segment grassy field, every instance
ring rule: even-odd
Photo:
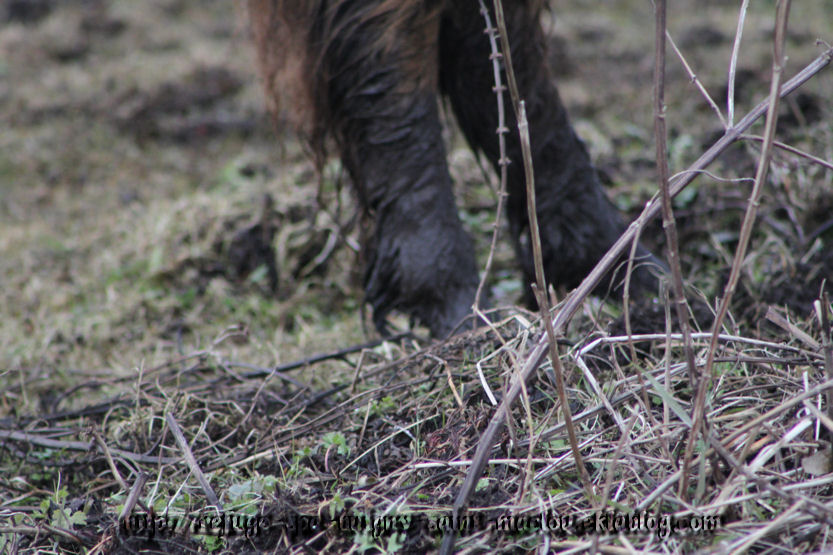
[[[88,0],[14,0],[0,9],[0,552],[176,552],[434,550],[482,433],[519,369],[543,332],[536,315],[518,306],[522,286],[510,246],[501,242],[488,283],[495,304],[506,307],[488,328],[435,345],[399,315],[400,340],[380,342],[363,306],[356,215],[347,177],[335,159],[318,173],[299,143],[265,112],[242,7],[231,2]],[[634,332],[658,335],[627,346],[621,303],[589,298],[571,321],[561,347],[570,405],[594,494],[586,494],[569,447],[548,361],[513,409],[470,505],[474,518],[458,539],[459,549],[604,551],[824,550],[831,530],[830,419],[825,395],[833,370],[818,299],[822,281],[833,279],[833,69],[824,70],[781,104],[777,140],[826,161],[828,166],[776,149],[740,284],[726,322],[705,407],[711,435],[731,456],[700,441],[688,466],[683,461],[695,401],[679,342],[666,350],[669,304],[662,299],[631,314]],[[561,94],[617,206],[634,217],[656,190],[652,103],[653,16],[649,2],[577,2],[558,2],[546,17]],[[752,139],[735,144],[675,200],[683,273],[697,328],[707,333],[731,265],[761,146]],[[724,114],[737,6],[711,1],[671,3],[668,25],[674,41]],[[669,48],[666,100],[670,172],[684,171],[725,129]],[[494,219],[494,176],[482,169],[449,118],[448,145],[460,212],[485,263]],[[767,96],[771,69],[774,2],[759,2],[749,11],[739,52],[734,122]],[[833,43],[833,19],[822,1],[795,2],[790,18],[785,76],[791,77]],[[205,515],[216,494],[225,515],[245,515],[250,534],[148,532],[140,520],[119,520],[120,515]],[[605,516],[613,513],[678,523],[673,533],[617,533]],[[661,223],[653,222],[642,235],[656,253],[666,249]],[[540,532],[541,515],[571,518],[569,531]],[[695,337],[695,356],[702,367],[709,339]]]

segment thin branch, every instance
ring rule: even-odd
[[[689,380],[692,388],[697,388],[698,378],[695,363],[689,322],[684,295],[676,223],[674,218],[669,187],[665,118],[664,91],[665,67],[666,5],[665,0],[655,0],[655,54],[654,77],[654,113],[657,169],[661,199],[663,224],[668,244],[668,260],[672,278],[672,288],[673,300],[678,322],[684,338],[684,356],[688,370]],[[698,414],[696,407],[694,414]],[[698,381],[703,381],[702,376]]]
[[[588,497],[592,499],[593,493],[589,475],[584,464],[573,425],[563,377],[563,369],[559,358],[555,332],[552,323],[543,266],[543,258],[537,216],[535,197],[535,185],[529,133],[524,101],[521,99],[513,67],[508,33],[501,0],[494,0],[494,8],[510,96],[518,125],[525,177],[529,228],[537,287],[536,294],[541,314],[546,327],[550,356],[556,380],[556,388],[564,416],[573,455]],[[473,459],[472,466],[455,500],[453,510],[455,517],[459,516],[465,509],[476,484],[489,456],[489,449],[478,449]],[[445,536],[440,551],[442,553],[450,553],[453,549],[455,536],[452,532]],[[491,433],[496,434],[503,424],[508,412],[498,420],[493,419],[484,436]],[[525,379],[516,374],[511,391],[525,392]],[[504,403],[496,412],[494,418],[503,412]],[[501,168],[503,174],[506,168],[503,164]]]
[[[780,149],[795,155],[806,159],[813,163],[823,167],[829,170],[833,170],[833,162],[828,161],[815,156],[790,145],[781,142],[773,139],[772,145]],[[763,142],[765,138],[755,135],[743,134],[740,138],[744,140],[750,140],[758,142]]]
[[[824,288],[827,283],[823,283],[820,298],[820,302],[817,301],[816,307],[821,321],[822,339],[824,358],[825,375],[827,379],[833,378],[833,335],[831,335],[831,324],[829,316],[830,306],[830,302],[828,294]],[[833,420],[833,390],[827,392],[826,396],[828,416]]]
[[[592,292],[607,272],[614,266],[626,249],[630,247],[638,229],[642,227],[660,212],[660,204],[653,201],[648,203],[641,214],[609,249],[578,287],[566,298],[560,311],[556,314],[554,322],[557,331],[570,320],[586,297]],[[766,112],[769,104],[769,98],[758,104],[736,125],[726,130],[722,136],[686,170],[675,175],[670,181],[670,192],[672,197],[676,196],[713,162]],[[823,69],[828,66],[833,59],[833,48],[829,48],[812,61],[781,88],[780,97],[785,97],[801,86]],[[546,349],[540,342],[527,359],[531,361],[543,355]]]
[[[729,277],[713,326],[706,362],[698,388],[694,404],[693,424],[686,448],[683,463],[683,474],[679,493],[682,498],[688,484],[687,464],[691,459],[701,426],[707,436],[704,407],[706,393],[710,383],[719,334],[733,295],[736,288],[751,236],[770,161],[777,119],[783,69],[785,62],[784,45],[790,5],[790,0],[779,0],[776,7],[776,27],[773,41],[774,45],[772,77],[762,149],[756,173],[755,181],[741,229],[739,240]]]
[[[552,322],[543,265],[543,256],[537,217],[530,139],[524,101],[519,101],[518,127],[520,134],[526,180],[527,206],[537,286],[536,295],[549,342],[549,351],[556,382],[556,390],[563,413],[569,441],[579,474],[589,499],[593,497],[592,485],[579,448],[566,391],[563,368],[559,357],[555,332]],[[510,83],[515,77],[510,77]],[[499,6],[500,0],[495,1]]]
[[[108,446],[99,432],[94,430],[93,435],[95,441],[105,457],[111,472],[121,488],[126,491],[128,487],[126,483],[117,468],[114,461]]]
[[[654,76],[654,125],[656,148],[656,159],[659,187],[661,195],[663,224],[668,243],[668,260],[672,276],[672,289],[677,318],[684,338],[684,354],[692,387],[697,383],[693,349],[691,341],[691,333],[683,286],[678,237],[669,187],[669,172],[667,156],[667,142],[665,118],[666,108],[664,102],[665,70],[666,0],[656,0],[655,5],[655,53]]]
[[[95,441],[84,442],[80,441],[65,441],[48,438],[26,431],[16,431],[0,429],[0,439],[7,439],[24,442],[44,447],[77,451],[90,452],[95,444]],[[145,455],[129,452],[125,450],[111,448],[110,451],[113,455],[138,463],[154,463],[173,464],[182,461],[177,457],[165,457],[150,455]]]
[[[727,119],[728,127],[734,126],[734,109],[735,81],[737,62],[741,40],[745,23],[745,19],[748,8],[749,0],[743,0],[738,17],[738,22],[730,61],[728,79],[727,106]]]
[[[274,374],[279,375],[284,372],[312,365],[326,360],[337,359],[344,359],[345,355],[373,348],[387,342],[396,342],[408,337],[412,337],[412,332],[401,332],[388,337],[374,340],[326,353],[321,353],[299,360],[277,366],[273,368],[265,368],[257,367],[249,364],[234,362],[227,362],[228,366],[248,368],[253,370],[249,372],[241,373],[241,378],[248,379],[269,376]],[[299,387],[306,388],[304,385],[285,376],[279,376],[280,378],[293,384]]]
[[[144,472],[140,472],[131,488],[122,510],[118,518],[119,522],[127,522],[128,517],[130,516],[137,503],[143,506],[147,511],[147,509],[141,501],[140,497],[149,476]]]
[[[502,83],[501,71],[499,62],[502,56],[498,48],[496,34],[497,30],[492,24],[488,10],[483,0],[478,0],[481,14],[485,21],[486,27],[485,32],[489,38],[491,51],[490,58],[493,68],[495,85],[493,89],[497,98],[498,127],[496,131],[498,138],[500,158],[498,162],[500,169],[500,180],[496,212],[491,244],[483,275],[477,289],[474,302],[474,311],[480,318],[486,319],[480,310],[481,295],[492,266],[500,231],[500,227],[505,199],[507,195],[508,166],[510,162],[506,154],[506,146],[505,135],[508,131],[505,122],[505,111],[503,93],[506,88]]]
[[[556,335],[552,323],[546,280],[543,267],[543,256],[537,214],[534,174],[528,125],[525,107],[525,102],[521,100],[513,67],[508,34],[501,0],[493,0],[505,63],[505,67],[509,89],[518,125],[525,177],[527,204],[527,211],[537,289],[536,296],[550,346],[549,352],[556,381],[556,388],[564,417],[570,444],[582,482],[589,498],[593,498],[592,487],[589,475],[583,462],[573,424],[563,376],[563,370],[558,353]],[[520,380],[522,392],[525,380]]]
[[[223,506],[198,464],[188,443],[178,423],[171,413],[166,413],[165,418],[167,424],[185,458],[186,463],[191,471],[196,477],[208,500],[214,507],[221,511],[223,510]]]
[[[724,129],[728,127],[728,123],[716,103],[712,98],[683,55],[679,49],[668,31],[666,29],[666,38],[679,59],[683,67],[689,76],[690,81],[695,85],[705,99],[707,103],[715,113],[723,125]]]

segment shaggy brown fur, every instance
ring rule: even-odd
[[[328,138],[333,140],[356,189],[362,208],[375,217],[375,227],[365,281],[367,299],[373,307],[375,325],[384,333],[386,314],[400,309],[428,326],[436,337],[446,335],[469,311],[479,277],[470,241],[456,214],[436,98],[446,96],[471,147],[483,153],[496,168],[498,163],[497,120],[489,46],[476,0],[249,0],[249,10],[261,69],[272,111],[289,118],[322,163]],[[505,0],[504,5],[520,92],[527,105],[536,174],[536,195],[548,281],[569,287],[577,285],[624,228],[622,220],[603,192],[586,150],[570,125],[545,62],[547,58],[540,21],[541,0]],[[509,177],[508,215],[515,246],[528,283],[534,278],[519,141],[513,132],[508,135]],[[656,280],[646,269],[635,271],[636,287],[655,289]],[[517,127],[510,115],[509,129]]]

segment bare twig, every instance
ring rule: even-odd
[[[45,531],[61,537],[75,544],[84,545],[85,543],[82,538],[70,530],[46,524],[38,526],[18,526],[0,527],[0,535],[13,534],[21,534],[31,536],[39,536]]]
[[[593,497],[592,485],[581,454],[566,393],[563,368],[559,357],[555,331],[552,322],[543,267],[543,258],[537,217],[530,141],[524,101],[519,101],[518,125],[520,134],[526,180],[527,206],[537,286],[536,290],[539,307],[549,340],[549,351],[556,382],[556,390],[563,413],[569,441],[588,499]],[[502,36],[506,33],[501,14],[498,19],[502,27]],[[496,0],[496,10],[501,10],[500,0]],[[509,48],[507,40],[503,48]],[[513,75],[509,82],[515,81]]]
[[[125,490],[129,489],[127,485],[116,466],[109,448],[101,435],[98,431],[94,431],[93,434],[95,440],[99,448],[103,453],[110,468],[111,472],[121,488]]]
[[[654,77],[654,124],[656,147],[656,160],[661,197],[663,225],[668,243],[668,260],[672,278],[672,293],[677,319],[684,338],[683,344],[685,361],[688,369],[689,380],[692,388],[696,387],[698,382],[690,326],[683,287],[677,231],[669,187],[669,172],[667,156],[664,95],[665,77],[666,0],[656,0],[654,4],[655,14],[655,54]]]
[[[792,323],[770,306],[765,314],[765,318],[789,333],[793,337],[797,338],[811,349],[818,351],[820,344],[811,336]]]
[[[654,76],[654,126],[656,146],[656,161],[658,173],[659,189],[661,194],[663,225],[668,243],[668,259],[672,277],[672,289],[677,318],[684,338],[684,354],[692,387],[697,386],[693,347],[691,343],[691,333],[683,287],[677,230],[674,216],[669,187],[669,173],[667,153],[664,95],[665,73],[666,0],[655,0],[655,53]]]
[[[773,146],[790,153],[808,160],[813,163],[823,167],[829,170],[833,170],[833,163],[803,151],[799,149],[776,140],[772,141]],[[750,140],[758,142],[763,142],[764,138],[759,136],[744,134],[739,138],[746,140]]]
[[[401,332],[388,337],[362,343],[327,353],[320,353],[303,359],[280,365],[270,369],[254,367],[248,364],[232,362],[228,363],[229,366],[235,366],[249,368],[254,368],[249,372],[242,373],[241,377],[248,379],[268,376],[312,365],[326,360],[337,359],[343,359],[346,355],[373,348],[382,344],[387,341],[392,342],[397,342],[404,338],[413,336],[411,332]],[[295,381],[287,380],[296,385],[300,386],[304,385]],[[286,380],[286,377],[281,376],[281,378]]]
[[[123,508],[118,518],[119,522],[126,522],[126,520],[131,514],[137,503],[141,504],[140,497],[148,478],[147,474],[143,472],[140,472],[130,491]]]
[[[712,110],[714,111],[724,128],[728,128],[728,123],[716,103],[712,98],[685,58],[668,31],[666,29],[666,38],[682,64],[684,69],[689,76],[690,81],[694,83],[696,87]]]
[[[688,482],[687,464],[691,458],[699,431],[705,424],[705,396],[709,385],[717,346],[718,336],[738,282],[757,214],[757,210],[769,166],[777,119],[783,69],[785,62],[784,45],[790,5],[790,0],[779,0],[776,9],[776,27],[773,41],[774,45],[772,77],[762,149],[757,168],[755,181],[741,229],[739,240],[729,277],[713,326],[711,339],[705,365],[695,398],[693,419],[693,427],[689,436],[683,461],[683,476],[680,486],[680,497],[687,488]]]
[[[494,89],[497,101],[498,127],[496,131],[498,138],[500,158],[498,162],[500,169],[500,182],[498,192],[498,199],[491,244],[483,275],[477,289],[474,302],[474,309],[478,316],[485,320],[485,316],[480,311],[480,303],[482,292],[491,269],[499,235],[504,202],[507,195],[507,168],[510,162],[506,154],[506,146],[505,135],[508,131],[505,122],[505,111],[503,94],[505,87],[502,83],[500,67],[500,60],[502,56],[498,48],[496,34],[497,30],[492,24],[488,10],[483,0],[479,0],[480,11],[485,21],[486,27],[485,31],[489,38],[491,53],[490,57],[493,67],[495,85]]]
[[[21,431],[4,430],[0,429],[0,439],[8,439],[16,441],[20,441],[55,449],[63,449],[77,451],[89,452],[92,448],[95,442],[67,441],[57,440],[40,436],[31,432]],[[158,463],[171,464],[179,462],[181,459],[174,457],[164,457],[149,455],[145,455],[129,452],[125,450],[111,448],[110,452],[115,455],[128,460],[139,463]]]
[[[222,512],[223,506],[198,464],[178,423],[171,413],[166,413],[165,419],[168,426],[185,458],[186,463],[191,471],[196,477],[208,500],[208,502]]]
[[[609,498],[610,489],[615,475],[615,471],[618,464],[622,459],[622,454],[629,439],[633,428],[636,422],[638,414],[637,410],[633,410],[632,416],[621,431],[621,435],[616,447],[614,454],[608,461],[608,467],[605,474],[605,481],[596,506],[598,511],[602,511],[605,507]]]
[[[526,185],[527,210],[537,288],[536,295],[543,320],[546,326],[550,356],[556,380],[556,388],[564,416],[573,455],[588,498],[593,496],[592,487],[589,476],[584,465],[573,425],[563,377],[563,371],[558,354],[556,337],[551,318],[546,282],[544,275],[542,250],[539,231],[535,198],[535,185],[529,133],[524,101],[521,99],[513,67],[508,33],[501,0],[494,0],[493,4],[501,46],[502,55],[511,99],[518,126]],[[489,455],[489,449],[478,449],[473,459],[473,464],[455,500],[453,511],[456,518],[464,511]],[[454,534],[446,534],[440,552],[449,553],[453,550]],[[525,379],[516,374],[512,389],[525,394]],[[503,417],[499,422],[491,421],[489,429],[494,424],[493,434],[503,426]],[[502,179],[506,170],[505,161],[501,160]],[[498,131],[500,139],[503,139],[500,126]],[[501,412],[500,407],[494,417]],[[478,478],[469,479],[476,474]],[[501,83],[496,82],[496,89]]]
[[[729,66],[727,94],[727,119],[728,127],[733,127],[734,123],[734,109],[735,81],[737,62],[746,15],[748,8],[749,0],[743,0],[740,8],[737,27]]]
[[[824,357],[825,376],[828,380],[833,378],[833,335],[831,335],[831,323],[829,318],[830,304],[828,293],[824,288],[827,283],[823,283],[820,298],[820,306],[816,307],[821,321],[822,341]],[[833,390],[829,390],[826,397],[828,414],[833,420]]]
[[[660,212],[660,203],[650,202],[639,216],[609,249],[584,280],[565,300],[561,310],[556,314],[554,322],[557,331],[568,322],[584,300],[595,288],[604,276],[620,258],[625,249],[630,247],[638,229]],[[756,105],[737,125],[727,129],[723,136],[717,141],[686,170],[675,175],[670,181],[670,192],[672,197],[676,196],[713,162],[755,122],[767,111],[768,99]],[[781,88],[780,97],[786,96],[798,88],[823,69],[833,60],[833,48],[829,48],[812,61]],[[530,355],[530,360],[536,359],[544,353],[546,348],[539,343]]]

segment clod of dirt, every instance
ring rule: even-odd
[[[263,211],[263,216],[258,222],[237,231],[231,240],[227,248],[226,254],[228,262],[226,266],[227,270],[238,281],[243,281],[257,269],[262,266],[266,268],[269,291],[276,293],[278,289],[278,270],[273,242],[276,231],[276,226],[269,216],[272,210],[273,202],[271,196],[265,195]]]
[[[80,25],[80,28],[83,33],[90,35],[98,35],[107,38],[112,38],[120,34],[126,29],[127,25],[124,20],[109,16],[105,10],[96,10],[84,15]]]
[[[0,8],[0,21],[17,22],[28,24],[36,23],[47,16],[55,6],[57,0],[6,0],[5,4],[5,8]]]
[[[121,128],[141,139],[167,137],[182,141],[208,135],[226,128],[222,114],[216,114],[198,119],[198,124],[194,124],[194,113],[215,108],[218,103],[238,92],[243,84],[243,78],[221,66],[199,68],[177,81],[169,81],[162,84],[153,92],[132,91],[122,97],[117,103],[115,119]]]
[[[822,282],[833,283],[833,251],[818,250],[805,261],[798,260],[792,263],[781,261],[779,265],[771,267],[760,282],[741,281],[733,297],[732,312],[738,325],[747,329],[755,329],[759,322],[765,321],[765,316],[771,306],[784,307],[799,318],[805,318],[811,315],[814,301],[818,300]],[[729,270],[725,269],[722,283],[728,278]]]
[[[200,552],[201,543],[191,537],[184,537],[180,535],[171,535],[167,538],[156,535],[149,538],[147,533],[146,535],[126,536],[115,535],[107,551],[112,554],[133,554],[143,552],[150,552],[167,553],[175,555],[191,554]]]
[[[52,58],[61,63],[67,63],[83,59],[88,53],[90,49],[89,41],[75,33],[71,34],[55,37],[53,42],[46,47],[47,51]]]
[[[223,229],[213,242],[211,253],[204,257],[186,261],[183,266],[194,266],[198,269],[199,281],[206,282],[217,276],[222,276],[231,283],[242,285],[258,268],[265,268],[266,277],[267,294],[276,295],[279,288],[279,274],[275,250],[273,244],[278,225],[279,216],[274,209],[274,200],[267,193],[263,198],[259,217],[253,222],[241,225],[239,219],[232,218],[223,224]],[[204,289],[204,283],[199,283],[200,287]]]
[[[818,299],[822,282],[833,283],[833,250],[818,250],[806,261],[797,261],[794,267],[782,267],[768,275],[766,280],[761,286],[763,302],[780,306],[786,306],[792,311],[802,316],[809,315],[812,310],[813,302]]]
[[[106,7],[101,0],[5,0],[0,3],[0,22],[16,22],[28,25],[37,24],[51,14],[55,8],[64,7],[74,4],[83,6],[93,11],[106,11]]]

